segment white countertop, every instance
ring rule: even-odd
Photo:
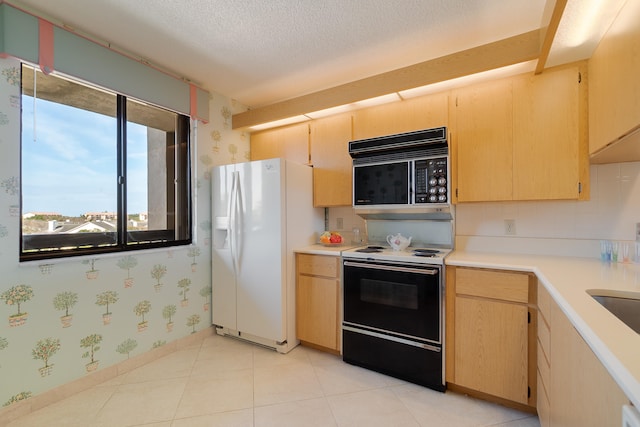
[[[600,289],[640,292],[640,264],[604,263],[595,258],[583,258],[460,251],[456,250],[446,258],[446,265],[516,270],[536,273],[540,283],[544,286],[615,380],[635,406],[640,407],[640,336],[593,299],[585,290]]]
[[[300,248],[295,249],[294,252],[299,253],[304,253],[311,254],[320,255],[341,256],[341,252],[349,249],[357,247],[358,245],[343,244],[336,246],[325,246],[321,244],[315,244],[306,247]]]

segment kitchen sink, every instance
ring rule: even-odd
[[[589,290],[586,292],[605,308],[637,333],[640,333],[640,293],[619,291],[603,290]]]

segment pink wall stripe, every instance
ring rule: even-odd
[[[39,19],[39,64],[43,73],[47,75],[54,71],[54,28],[53,24],[43,19]]]
[[[198,115],[197,106],[197,88],[194,84],[190,84],[190,115],[192,119],[197,119],[197,113]]]

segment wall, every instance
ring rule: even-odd
[[[488,251],[570,255],[590,257],[600,257],[600,240],[606,239],[630,244],[630,257],[634,258],[635,224],[640,221],[640,161],[590,166],[591,196],[589,201],[562,201],[475,203],[460,204],[456,208],[456,248]],[[516,224],[516,236],[505,236],[504,219],[514,219]]]
[[[635,226],[640,220],[640,161],[590,166],[591,196],[589,201],[544,201],[464,203],[455,206],[456,224],[456,249],[480,251],[503,252],[591,257],[600,257],[600,240],[608,240],[629,244],[629,259],[638,261],[638,250],[635,246]],[[365,229],[364,221],[354,213],[351,207],[329,208],[329,229],[339,231],[349,239],[353,227],[360,227],[363,233]],[[516,233],[513,237],[505,235],[504,219],[515,219]],[[342,230],[338,228],[338,218],[342,218],[343,224]]]
[[[231,129],[231,115],[244,108],[221,96],[212,93],[209,103],[210,119],[208,124],[198,123],[193,147],[194,159],[194,222],[195,240],[193,246],[164,250],[131,251],[134,266],[129,270],[119,267],[124,255],[66,259],[53,262],[19,263],[20,215],[20,102],[19,61],[12,59],[0,59],[0,272],[0,407],[5,406],[99,371],[211,326],[210,303],[211,272],[210,231],[210,168],[215,165],[245,161],[249,158],[248,136]],[[53,302],[56,295],[63,292],[75,293],[78,301],[68,310],[72,318],[64,325],[61,318],[65,313],[55,308]],[[97,296],[107,291],[116,291],[117,301],[109,305],[110,316],[103,316],[107,311],[105,306],[97,305]],[[148,300],[152,309],[144,316],[148,326],[139,328],[140,317],[134,313],[134,306]],[[37,346],[47,344],[57,347],[47,362],[34,356]],[[18,306],[11,294],[12,290],[28,289],[27,299]],[[157,281],[151,276],[151,270],[157,265],[167,269],[160,281],[161,287],[156,288]],[[170,320],[163,316],[163,309],[169,306],[175,307],[175,313]],[[186,296],[180,294],[179,281],[190,282]],[[93,336],[99,343],[95,346],[92,365],[89,343]],[[18,321],[18,312],[25,316]]]

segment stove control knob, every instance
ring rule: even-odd
[[[446,178],[444,177],[440,177],[438,180],[438,185],[444,186],[447,182]]]
[[[443,194],[447,192],[447,191],[446,187],[438,187],[438,193]]]
[[[429,201],[432,202],[437,202],[438,198],[436,195],[432,195],[429,197]]]
[[[436,194],[438,190],[438,188],[436,187],[430,187],[429,189],[429,193],[432,194]]]
[[[438,197],[438,201],[441,202],[446,202],[447,198],[446,199],[446,195],[439,195]]]
[[[438,184],[438,180],[434,177],[432,177],[431,179],[430,177],[429,184],[430,186],[434,186]]]

